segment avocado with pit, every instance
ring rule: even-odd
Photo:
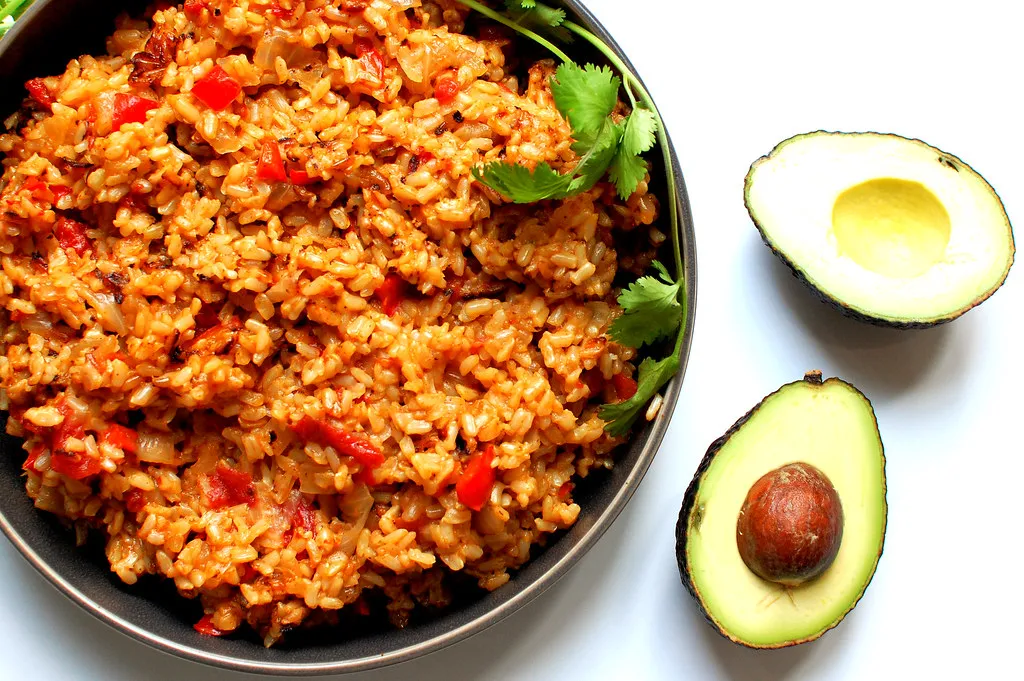
[[[821,298],[853,318],[885,326],[920,328],[951,321],[984,301],[1002,285],[1014,261],[1015,248],[1012,228],[1001,200],[985,179],[960,159],[923,142],[890,134],[825,132],[819,131],[790,138],[752,164],[745,181],[744,202],[765,243]]]
[[[872,579],[883,548],[887,516],[884,450],[870,401],[857,389],[836,377],[823,381],[820,372],[810,372],[801,380],[786,385],[765,398],[710,446],[687,490],[676,527],[676,553],[681,579],[708,621],[724,636],[751,648],[780,648],[814,640],[836,625],[854,608]]]

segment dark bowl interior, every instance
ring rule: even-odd
[[[179,597],[169,582],[150,577],[128,588],[109,570],[101,538],[83,548],[75,548],[72,534],[56,517],[36,510],[25,493],[20,465],[25,458],[18,440],[4,435],[0,441],[0,527],[29,562],[71,599],[104,622],[159,649],[196,661],[251,672],[310,674],[360,670],[403,661],[444,647],[486,628],[532,600],[564,574],[604,533],[638,486],[662,440],[680,390],[683,370],[665,388],[665,403],[660,415],[637,432],[611,472],[591,475],[575,494],[583,510],[576,525],[546,546],[503,587],[487,594],[470,585],[458,592],[455,606],[439,613],[421,612],[404,630],[394,630],[382,619],[360,619],[357,625],[326,628],[287,639],[281,646],[266,650],[253,635],[221,639],[202,636],[191,628],[202,612],[197,603]],[[0,43],[0,118],[17,109],[25,95],[23,84],[28,78],[62,72],[68,60],[85,53],[104,53],[104,39],[112,32],[115,16],[121,12],[141,13],[147,3],[130,0],[38,0]],[[676,185],[668,188],[659,156],[655,155],[654,187],[665,207],[669,191],[675,192],[680,208],[680,232],[688,289],[687,334],[681,351],[684,370],[692,335],[696,288],[696,266],[692,220],[680,169],[673,151]],[[563,2],[570,15],[601,37],[625,60],[621,50],[579,1]],[[577,42],[568,50],[577,61],[600,61],[599,55]]]

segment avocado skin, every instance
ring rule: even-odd
[[[775,246],[751,208],[748,199],[749,188],[753,172],[758,165],[768,160],[786,145],[799,139],[820,135],[835,135],[866,134],[819,130],[793,136],[779,143],[767,154],[757,159],[750,167],[744,181],[744,204],[747,212],[765,244],[789,269],[796,279],[805,285],[815,297],[847,317],[881,327],[900,329],[924,329],[947,323],[956,319],[988,299],[1003,285],[1015,259],[1015,243],[1012,230],[1010,234],[1011,240],[1010,261],[999,282],[985,294],[968,305],[943,318],[926,321],[902,321],[873,316],[859,310],[854,309],[816,287],[799,267]],[[889,133],[874,133],[921,143],[932,148],[955,163],[975,171],[958,157],[935,148],[922,140]],[[1005,215],[1005,205],[992,187],[993,193],[1002,205]]]
[[[836,620],[814,635],[801,639],[768,646],[758,646],[731,635],[712,618],[692,580],[686,559],[689,521],[698,496],[701,481],[718,452],[731,437],[759,410],[763,403],[793,383],[788,383],[766,396],[732,425],[726,432],[711,443],[686,490],[675,528],[677,566],[682,583],[696,604],[701,615],[721,636],[742,646],[754,649],[779,649],[815,640],[834,628],[853,610],[868,588],[876,570],[872,570],[871,577],[851,604]],[[801,380],[812,384],[823,385],[822,372],[815,370],[807,373]],[[876,568],[884,549],[885,531],[883,527],[882,538],[875,561]],[[883,482],[883,498],[887,505],[887,490]],[[829,378],[828,381],[844,382],[837,378]],[[885,459],[883,446],[882,460],[884,469]]]

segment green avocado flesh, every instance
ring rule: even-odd
[[[821,296],[855,317],[895,326],[926,326],[951,320],[984,301],[1001,286],[1013,262],[1015,249],[1011,225],[998,195],[978,173],[957,158],[919,141],[888,134],[815,132],[788,139],[752,165],[746,179],[745,198],[747,209],[769,247]]]
[[[816,372],[769,395],[710,448],[688,490],[677,528],[677,556],[684,581],[711,623],[732,641],[755,648],[778,648],[815,639],[836,624],[854,607],[872,578],[882,550],[887,512],[883,447],[870,401],[849,384],[834,378],[821,382],[821,374]],[[744,563],[737,546],[737,520],[750,486],[767,473],[794,461],[810,464],[826,475],[841,499],[844,520],[841,543],[834,561],[820,576],[790,589],[758,577]]]

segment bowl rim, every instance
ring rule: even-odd
[[[290,676],[308,676],[365,671],[406,662],[453,645],[487,629],[533,601],[568,573],[608,530],[637,490],[661,445],[675,411],[691,351],[697,298],[697,266],[695,238],[691,208],[676,150],[666,129],[670,158],[675,174],[675,184],[665,188],[676,195],[679,211],[678,235],[683,259],[687,302],[684,337],[680,349],[680,368],[663,390],[663,402],[634,465],[610,501],[578,539],[542,574],[522,586],[507,599],[480,615],[434,637],[381,654],[326,662],[301,663],[260,661],[205,651],[168,639],[121,617],[87,595],[48,563],[1,511],[0,528],[23,557],[50,583],[77,605],[106,625],[150,647],[183,659],[218,668],[254,674],[272,674]],[[607,45],[636,75],[636,70],[620,46],[581,0],[558,0],[560,4]],[[0,42],[0,53],[4,52],[23,30],[51,5],[62,0],[35,0]],[[555,542],[547,550],[556,550],[560,542]]]

